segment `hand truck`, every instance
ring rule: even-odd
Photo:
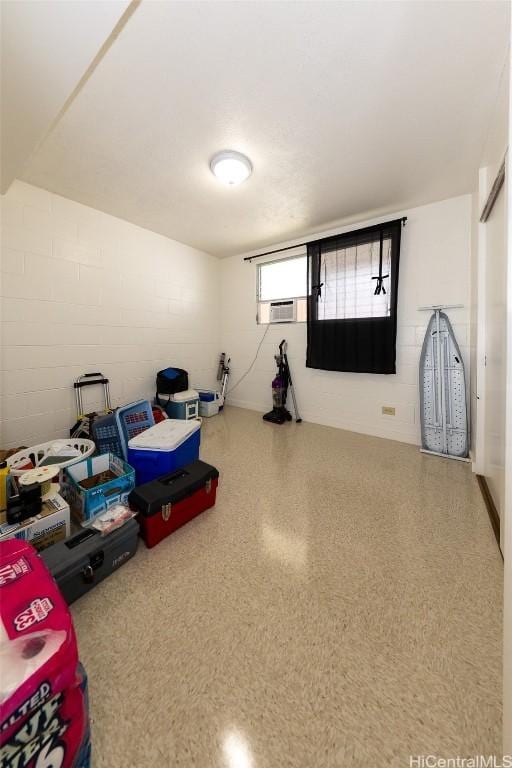
[[[92,433],[91,427],[94,420],[99,414],[108,413],[112,411],[109,387],[109,379],[99,372],[87,373],[77,377],[73,385],[75,392],[77,415],[77,421],[70,431],[70,437],[83,437],[90,438]],[[103,385],[104,407],[103,411],[98,412],[84,413],[84,408],[82,395],[82,391],[85,386]]]

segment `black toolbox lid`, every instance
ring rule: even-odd
[[[99,531],[91,527],[84,528],[79,532],[41,551],[40,555],[54,577],[60,579],[71,577],[75,574],[81,572],[84,566],[89,563],[90,557],[101,551],[106,553],[124,547],[127,541],[137,538],[139,531],[139,525],[133,518],[126,521],[123,525],[106,535],[102,536]]]
[[[129,504],[145,516],[150,516],[160,512],[162,505],[170,503],[176,503],[188,497],[205,486],[208,481],[219,477],[219,473],[216,468],[200,460],[196,460],[182,468],[135,488],[129,495]]]

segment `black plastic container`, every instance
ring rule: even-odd
[[[135,519],[131,519],[110,534],[103,536],[94,529],[88,528],[46,549],[41,553],[41,557],[52,574],[62,594],[69,605],[111,574],[132,557],[137,551],[139,526]]]

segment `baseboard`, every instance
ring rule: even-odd
[[[496,540],[501,554],[500,541],[500,518],[489,488],[487,481],[483,475],[477,474],[476,476],[488,514],[491,525],[493,529]]]
[[[415,428],[413,435],[410,430],[392,429],[386,424],[378,423],[372,426],[360,422],[337,418],[330,415],[325,415],[302,409],[299,402],[300,415],[303,421],[365,435],[419,446]],[[271,403],[264,404],[230,397],[225,404],[263,413],[270,409]],[[291,402],[288,402],[288,406],[293,410]]]

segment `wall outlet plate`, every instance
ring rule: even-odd
[[[382,406],[382,414],[385,415],[391,416],[395,416],[395,407],[389,406]]]

